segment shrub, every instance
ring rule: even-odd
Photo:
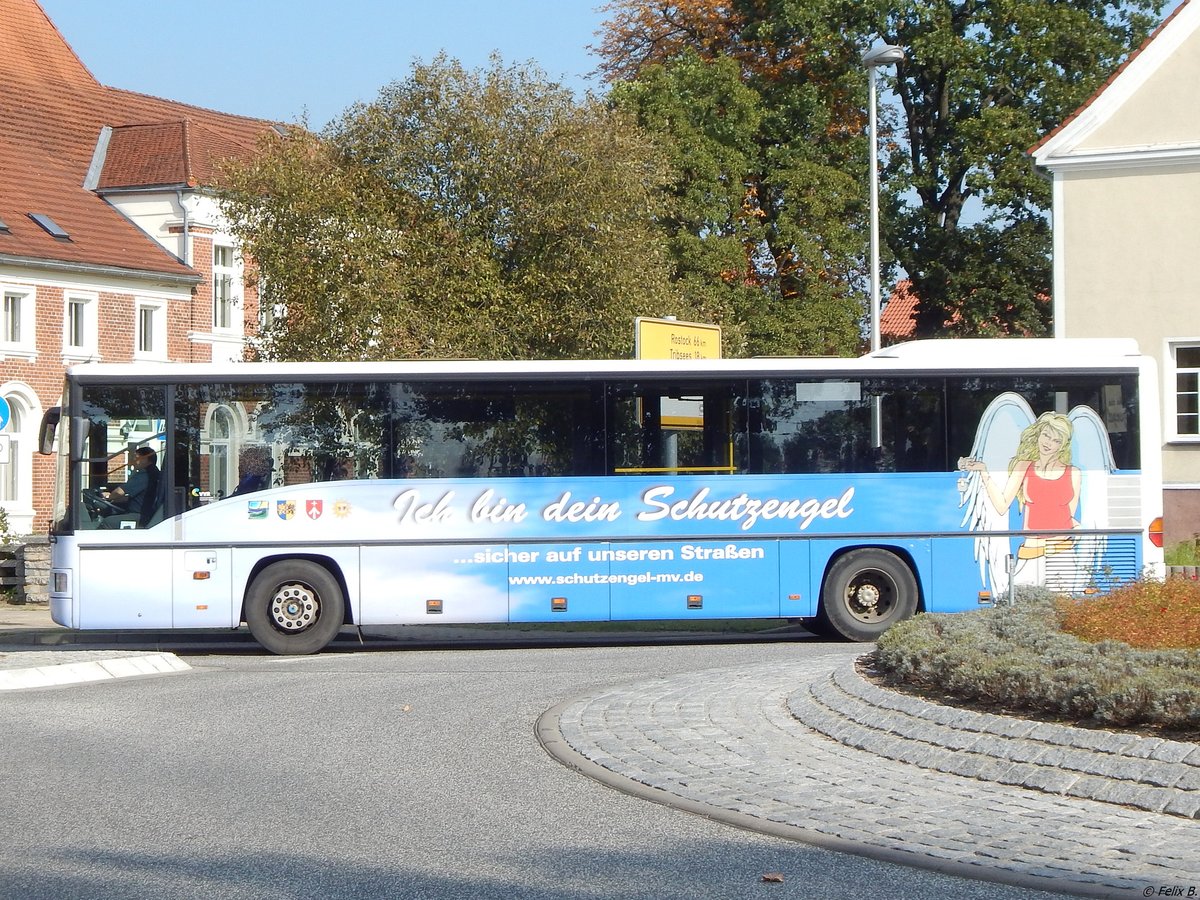
[[[1046,591],[1024,591],[1015,605],[957,614],[925,614],[896,625],[881,637],[874,655],[878,669],[889,683],[962,699],[1001,711],[1041,714],[1099,725],[1153,727],[1200,736],[1200,651],[1193,649],[1138,649],[1112,638],[1089,642],[1059,626],[1070,615],[1114,621],[1106,606],[1109,596],[1080,602],[1060,601]],[[1125,612],[1121,623],[1136,619],[1131,600],[1116,598],[1114,607]],[[1149,581],[1141,590],[1145,596],[1158,596]],[[1170,583],[1161,586],[1174,596],[1179,589]],[[1183,604],[1171,608],[1191,610]]]
[[[1087,641],[1119,640],[1132,646],[1149,649],[1200,648],[1200,583],[1184,578],[1170,578],[1165,581],[1144,580],[1129,584],[1101,597],[1063,600],[1059,604],[1062,629]]]

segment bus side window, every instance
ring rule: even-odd
[[[908,382],[891,387],[882,397],[883,409],[883,452],[880,459],[881,471],[912,472],[948,471],[952,468],[946,446],[944,394],[940,380],[936,384]]]
[[[602,457],[599,392],[596,385],[565,382],[498,385],[492,382],[444,384],[413,383],[393,385],[391,434],[388,455],[391,468],[388,477],[464,477],[540,477],[596,474]]]
[[[239,480],[230,496],[238,496],[263,490],[270,487],[274,468],[274,462],[269,448],[264,446],[249,446],[241,449],[238,461]]]
[[[727,385],[714,386],[702,383],[646,381],[642,383],[610,384],[608,393],[609,469],[613,474],[730,474],[743,469],[737,460],[744,455],[744,403],[735,403],[734,391]]]
[[[870,450],[871,402],[861,379],[815,378],[804,381],[781,377],[753,383],[750,391],[758,410],[753,420],[755,427],[750,436],[754,472],[774,474],[815,474],[869,471],[874,465]]]

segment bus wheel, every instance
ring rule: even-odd
[[[822,589],[820,619],[833,631],[847,639],[855,641],[874,641],[891,625],[912,615],[916,611],[918,589],[916,579],[907,564],[890,552],[872,549],[852,550],[838,558],[827,573]]]
[[[268,651],[283,655],[301,655],[315,653],[327,645],[338,632],[344,622],[344,597],[338,581],[329,571],[317,563],[306,560],[287,560],[268,565],[253,580],[247,592],[245,610],[245,620],[254,638]]]

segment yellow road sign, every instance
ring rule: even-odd
[[[636,320],[636,344],[635,357],[640,359],[721,359],[721,326],[639,316]]]

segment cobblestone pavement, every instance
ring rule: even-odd
[[[854,675],[852,661],[862,648],[847,648],[847,653],[793,664],[706,671],[685,677],[660,678],[597,693],[559,706],[542,717],[538,730],[547,749],[564,762],[621,789],[747,827],[773,831],[829,847],[977,878],[1096,897],[1200,896],[1200,822],[1188,815],[1157,812],[1057,792],[1084,780],[1111,781],[1108,775],[1088,775],[1067,765],[1109,766],[1114,751],[1097,747],[1109,733],[1056,726],[1046,732],[1044,772],[1020,771],[1035,787],[996,780],[1023,762],[1004,761],[1014,739],[1031,744],[1019,748],[1031,757],[1035,723],[1001,717],[991,722],[952,719],[956,711],[878,689]],[[1180,765],[1179,775],[1200,773],[1199,745],[1119,737],[1111,743],[1130,763],[1129,750],[1141,740],[1162,759],[1141,759],[1144,769],[1159,771],[1163,764]],[[1170,797],[1185,812],[1200,794],[1185,780]],[[970,777],[940,769],[981,762]],[[867,735],[870,751],[849,744]],[[999,735],[1008,721],[1020,737]],[[973,750],[953,746],[968,739]]]

